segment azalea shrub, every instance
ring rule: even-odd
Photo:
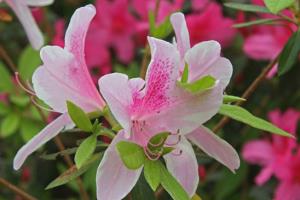
[[[42,199],[155,200],[221,200],[225,199],[240,200],[248,199],[259,200],[300,200],[300,145],[297,139],[300,110],[299,54],[300,50],[300,0],[247,0],[243,1],[191,0],[64,0],[0,0],[0,199],[23,199],[27,200]]]

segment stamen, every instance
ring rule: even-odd
[[[34,91],[34,90],[30,82],[29,81],[28,79],[26,82],[26,86],[32,91]]]
[[[156,154],[156,153],[151,152],[151,150],[146,147],[144,147],[144,152],[148,159],[152,161],[155,161],[159,159],[162,154],[163,150],[163,149],[162,147],[161,151]],[[150,155],[156,156],[154,158],[151,156]]]
[[[17,83],[21,88],[22,89],[26,92],[30,94],[31,95],[36,96],[36,95],[33,90],[31,90],[24,86],[19,77],[19,73],[17,72],[15,72],[15,78]]]
[[[179,143],[181,140],[181,136],[180,134],[177,138],[177,141],[173,143],[165,143],[166,145],[172,147],[172,146],[176,146],[178,143],[179,145]]]
[[[164,142],[164,138],[161,138],[161,141],[159,143],[155,144],[154,144],[149,141],[148,144],[152,147],[157,147],[161,146]]]
[[[57,112],[55,110],[47,108],[47,107],[41,105],[36,101],[34,96],[31,96],[31,100],[34,105],[35,103],[35,105],[43,110],[50,112]]]
[[[176,133],[170,133],[170,135],[174,135],[173,136],[181,134],[180,133],[180,131],[181,130],[177,129]]]

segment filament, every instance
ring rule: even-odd
[[[22,89],[26,92],[30,94],[31,95],[35,96],[36,95],[33,90],[29,89],[25,86],[24,86],[19,77],[19,73],[17,72],[15,72],[15,78],[17,83],[21,88]]]
[[[57,112],[55,110],[47,108],[47,107],[41,105],[36,101],[34,96],[31,96],[31,99],[32,103],[43,110],[50,112]]]

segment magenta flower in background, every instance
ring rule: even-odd
[[[63,19],[59,19],[55,21],[54,28],[54,34],[51,44],[54,45],[62,47],[64,47],[64,42],[65,26],[65,21]]]
[[[188,27],[190,31],[191,40],[191,44],[195,44],[201,41],[211,40],[215,40],[219,42],[223,47],[230,45],[233,39],[236,34],[236,30],[231,26],[234,24],[234,20],[223,16],[221,6],[213,1],[205,4],[206,8],[200,11],[193,12],[186,17]]]
[[[143,146],[147,155],[147,145],[151,137],[161,132],[167,131],[173,133],[167,138],[167,143],[176,148],[173,152],[164,156],[168,169],[172,174],[182,185],[190,196],[194,195],[199,181],[197,161],[192,147],[188,140],[198,146],[205,152],[225,165],[233,171],[239,167],[239,158],[237,153],[229,144],[201,125],[217,113],[223,98],[223,91],[230,79],[232,72],[232,65],[227,59],[220,57],[220,45],[214,41],[199,43],[190,49],[189,35],[183,14],[178,13],[171,15],[171,21],[175,30],[177,39],[177,45],[153,38],[148,37],[152,58],[149,65],[145,81],[139,78],[128,79],[127,75],[116,73],[106,75],[99,79],[100,91],[115,117],[123,128],[114,139],[104,155],[97,172],[97,199],[111,199],[118,200],[124,198],[130,191],[136,183],[142,171],[142,167],[137,170],[130,170],[125,167],[114,147],[120,140],[131,141]],[[214,76],[218,80],[213,87],[198,93],[191,93],[178,86],[177,82],[181,76],[181,69],[185,61],[189,66],[189,83],[208,75]]]
[[[294,24],[287,22],[283,22],[279,25],[260,25],[250,29],[250,33],[246,36],[243,49],[248,56],[253,59],[258,60],[271,60],[276,58],[279,54],[290,37],[297,28]],[[267,77],[272,78],[277,72],[277,64],[269,73]],[[253,4],[260,5],[264,5],[263,0],[252,0]],[[267,14],[259,14],[260,18],[274,18],[274,16]],[[285,11],[284,14],[289,16],[293,14],[288,11]]]
[[[42,48],[40,53],[43,65],[36,69],[32,77],[33,86],[37,96],[51,107],[56,112],[61,113],[61,115],[49,124],[39,133],[20,149],[14,159],[14,168],[19,169],[28,156],[59,133],[63,129],[73,125],[73,124],[67,112],[66,100],[72,101],[87,112],[98,110],[103,108],[105,104],[97,90],[90,76],[85,62],[84,51],[85,37],[90,23],[96,12],[94,6],[90,5],[77,9],[73,15],[66,33],[65,40],[65,47],[63,48],[56,46],[47,46]]]
[[[294,200],[298,198],[287,198],[289,195],[293,193],[292,189],[293,187],[288,188],[286,185],[293,186],[300,183],[299,174],[298,168],[296,166],[300,167],[300,159],[299,146],[295,139],[272,135],[272,139],[263,139],[251,141],[245,144],[242,153],[244,159],[248,162],[253,164],[257,164],[263,167],[260,173],[255,179],[256,184],[261,185],[268,181],[273,174],[280,182],[279,186],[276,191],[276,200],[285,199]],[[282,113],[278,110],[275,110],[269,113],[269,117],[272,123],[276,125],[282,129],[296,135],[296,131],[298,122],[300,118],[300,112],[293,109],[288,109],[286,112]],[[298,181],[294,182],[296,178]],[[285,196],[286,198],[282,198]],[[298,189],[299,192],[299,186]]]
[[[15,13],[19,19],[24,28],[28,38],[33,48],[37,49],[41,48],[44,42],[43,36],[38,27],[31,13],[29,6],[37,7],[44,6],[52,4],[55,0],[4,0],[12,9]]]

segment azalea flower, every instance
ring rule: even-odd
[[[256,184],[261,185],[270,179],[273,174],[281,182],[276,190],[275,200],[285,199],[290,200],[295,200],[299,195],[300,181],[299,177],[300,157],[300,148],[295,139],[272,135],[271,140],[263,139],[251,141],[245,144],[242,153],[244,159],[250,163],[262,166],[261,172],[256,176],[255,180]],[[295,135],[300,114],[297,110],[289,109],[282,114],[279,110],[275,110],[269,113],[269,117],[272,123],[273,123],[282,129],[294,134]]]
[[[193,12],[186,17],[187,25],[190,31],[191,41],[192,45],[196,44],[201,41],[211,40],[215,40],[219,42],[223,47],[229,46],[234,38],[236,34],[236,30],[232,27],[235,21],[225,16],[224,17],[222,11],[222,7],[217,3],[213,1],[208,2],[204,1],[198,1],[200,2],[193,1],[193,9],[197,11]],[[202,5],[202,10],[198,11],[200,6],[201,7]],[[203,9],[204,5],[206,9]]]
[[[194,196],[198,183],[198,165],[194,151],[189,141],[198,146],[205,152],[225,165],[233,171],[239,167],[239,158],[237,153],[229,144],[201,125],[217,113],[222,102],[224,89],[229,82],[232,72],[232,66],[229,60],[220,57],[220,45],[215,41],[211,41],[200,43],[190,48],[189,36],[184,17],[180,12],[171,16],[171,21],[176,32],[177,44],[171,44],[162,40],[148,37],[152,57],[145,80],[138,78],[128,79],[127,75],[116,73],[105,75],[99,79],[100,91],[116,119],[123,128],[114,139],[106,151],[97,171],[97,199],[105,199],[118,200],[124,198],[135,185],[142,171],[142,167],[136,170],[130,170],[124,165],[115,149],[115,145],[122,140],[134,142],[143,147],[147,156],[153,160],[153,156],[147,147],[150,139],[158,133],[167,131],[171,133],[165,144],[174,148],[173,152],[164,156],[168,170],[181,184],[190,196]],[[191,83],[207,75],[211,75],[218,80],[213,87],[201,92],[193,93],[185,90],[177,84],[186,61],[189,67],[188,83]],[[161,155],[157,154],[154,159],[158,159]]]
[[[272,60],[276,58],[282,50],[286,43],[293,33],[298,28],[293,24],[288,22],[284,22],[284,24],[278,25],[259,25],[254,28],[250,29],[250,33],[245,39],[243,48],[245,53],[251,58],[255,60]],[[277,65],[275,65],[268,74],[267,77],[272,78],[277,72]],[[264,6],[263,0],[253,0],[253,4]],[[274,16],[267,14],[259,14],[260,18],[274,18]],[[292,16],[292,12],[286,11],[283,13],[288,16]]]
[[[61,115],[49,124],[39,133],[20,149],[14,159],[14,169],[19,169],[27,157],[36,150],[55,136],[62,130],[67,127],[74,126],[67,112],[66,101],[71,101],[81,107],[86,112],[92,112],[103,108],[105,104],[92,81],[85,62],[84,51],[85,37],[90,23],[96,12],[95,8],[91,5],[89,5],[84,7],[77,9],[71,19],[65,38],[65,47],[63,48],[56,46],[47,46],[42,48],[40,53],[43,65],[37,68],[32,77],[33,86],[37,96],[51,107],[56,112],[61,113]]]
[[[38,49],[43,45],[44,41],[43,36],[38,27],[31,13],[29,6],[39,7],[44,6],[50,5],[55,1],[53,0],[4,0],[12,9],[15,13],[19,19],[24,28],[28,38],[33,48]]]

